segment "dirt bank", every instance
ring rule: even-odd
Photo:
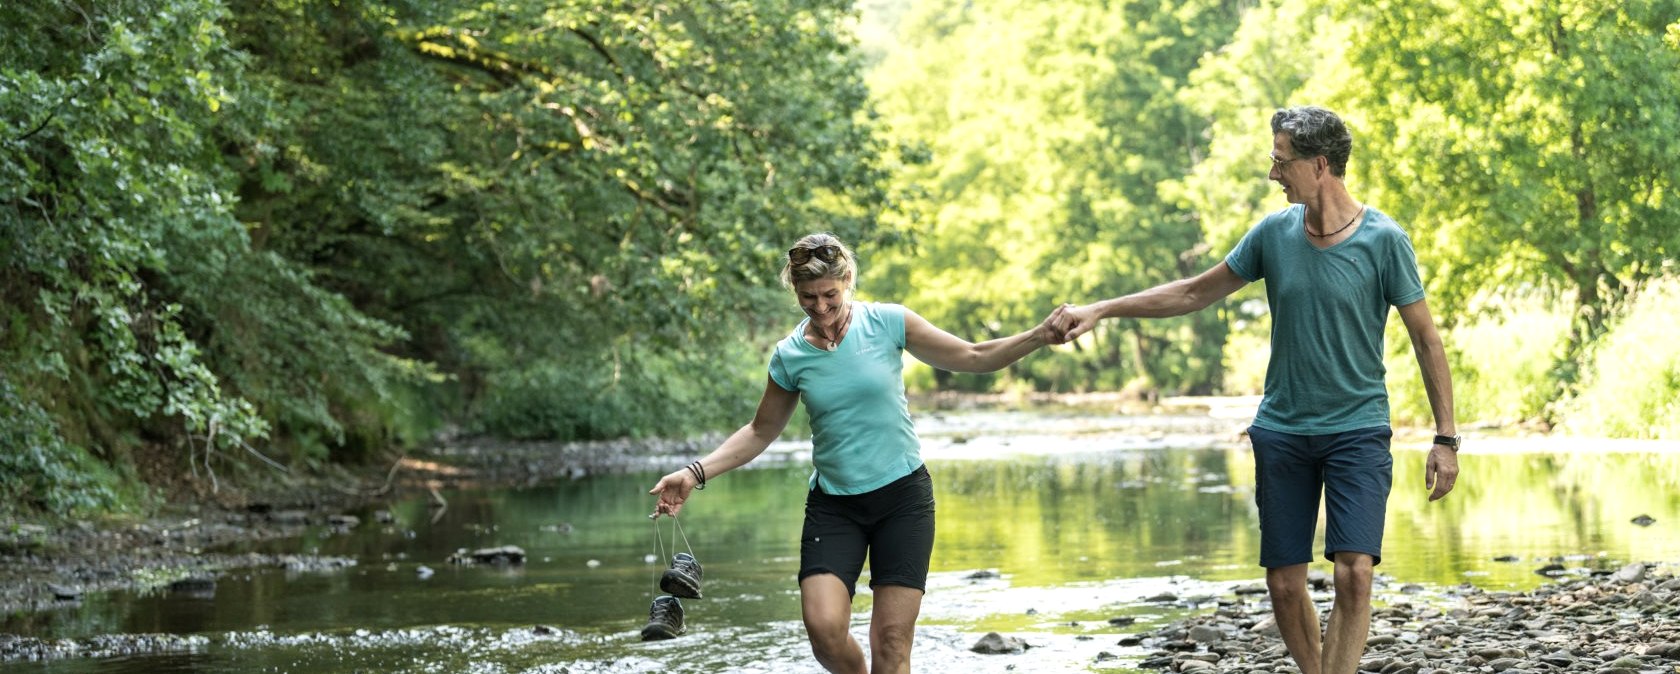
[[[393,457],[387,463],[307,475],[269,473],[237,483],[225,477],[212,488],[208,480],[184,480],[168,486],[168,502],[148,517],[0,519],[0,614],[58,609],[76,603],[90,593],[138,589],[214,577],[233,569],[305,563],[290,555],[265,555],[234,552],[250,543],[301,535],[307,527],[329,525],[355,513],[377,513],[400,500],[432,497],[444,490],[465,486],[509,486],[672,464],[717,445],[718,437],[687,441],[617,441],[578,443],[512,443],[493,441],[457,441]]]

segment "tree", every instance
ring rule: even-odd
[[[1657,0],[1610,4],[1582,1],[1439,0],[1424,2],[1385,1],[1341,6],[1338,17],[1359,27],[1348,53],[1353,72],[1346,95],[1358,105],[1373,162],[1360,170],[1405,220],[1425,224],[1416,240],[1427,255],[1432,294],[1444,298],[1447,322],[1492,295],[1537,288],[1570,296],[1578,312],[1558,372],[1565,386],[1574,381],[1586,346],[1605,333],[1606,321],[1652,278],[1668,271],[1680,245],[1680,204],[1670,197],[1680,174],[1680,3]]]
[[[917,246],[888,266],[894,292],[938,324],[976,340],[1028,326],[1061,301],[1087,301],[1179,278],[1211,264],[1196,218],[1161,189],[1179,178],[1205,153],[1207,122],[1177,98],[1197,60],[1224,42],[1237,24],[1238,8],[1222,2],[1097,4],[1076,2],[1025,5],[997,2],[929,2],[904,18],[903,51],[891,55],[875,75],[882,107],[900,139],[924,142],[934,161],[904,174],[927,191]],[[1144,388],[1210,392],[1217,385],[1224,324],[1215,315],[1107,326],[1082,342],[1076,370],[1061,362],[1020,366],[1043,385],[1076,388],[1141,384]]]

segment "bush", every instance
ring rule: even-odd
[[[1671,440],[1680,439],[1680,340],[1674,339],[1680,328],[1680,279],[1668,279],[1650,286],[1612,327],[1611,331],[1593,346],[1580,393],[1561,405],[1561,429],[1572,434],[1610,437]]]

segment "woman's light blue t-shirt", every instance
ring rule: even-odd
[[[1265,378],[1264,393],[1254,424],[1268,430],[1305,435],[1329,434],[1390,424],[1383,358],[1383,337],[1390,306],[1403,306],[1425,299],[1409,237],[1389,216],[1367,206],[1360,226],[1346,239],[1323,250],[1309,243],[1303,224],[1305,206],[1297,205],[1271,214],[1250,230],[1224,260],[1234,273],[1250,282],[1264,278],[1272,322],[1271,354]]]
[[[812,431],[814,472],[810,484],[830,494],[850,495],[870,492],[907,475],[922,465],[919,439],[914,430],[908,408],[902,374],[904,349],[906,344],[904,309],[901,305],[853,302],[851,323],[842,342],[832,353],[813,346],[804,337],[809,317],[776,345],[769,364],[769,377],[782,389],[799,394],[808,412]]]

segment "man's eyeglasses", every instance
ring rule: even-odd
[[[1279,169],[1288,164],[1297,161],[1312,158],[1304,156],[1285,159],[1281,159],[1273,155],[1268,155],[1272,166],[1275,169]]]
[[[790,263],[795,266],[807,264],[813,256],[822,262],[832,264],[839,256],[839,247],[834,245],[821,245],[813,248],[797,246],[789,249],[787,254]]]

